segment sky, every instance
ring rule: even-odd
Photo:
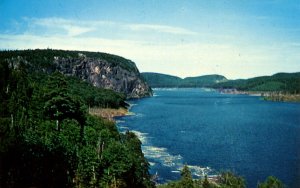
[[[28,49],[45,48],[104,52],[122,56],[135,62],[141,72],[156,72],[174,75],[181,77],[196,76],[212,74],[221,74],[230,79],[245,78],[266,75],[271,75],[278,72],[300,72],[300,0],[188,0],[80,0],[0,0],[0,49],[4,50],[11,49]]]

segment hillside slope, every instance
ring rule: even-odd
[[[188,77],[183,79],[175,76],[157,73],[145,72],[146,73],[141,73],[144,78],[148,84],[152,87],[180,87],[209,87],[216,83],[223,82],[227,81],[227,80],[224,76],[218,75],[207,75],[195,77]]]
[[[120,133],[115,123],[95,116],[91,114],[90,108],[115,108],[126,107],[125,96],[114,91],[95,87],[91,84],[73,76],[67,76],[57,71],[51,73],[51,71],[57,70],[50,53],[49,66],[45,65],[48,56],[42,56],[31,51],[28,56],[16,56],[0,59],[0,187],[120,187],[129,188],[133,187],[148,188],[154,187],[149,172],[149,164],[141,149],[141,142],[133,132]],[[38,56],[30,59],[34,55]]]
[[[181,84],[184,87],[209,87],[217,83],[219,83],[226,82],[227,80],[224,76],[220,75],[212,74],[214,75],[207,75],[195,77],[190,77],[184,78]]]
[[[141,73],[141,74],[146,81],[150,86],[154,88],[157,87],[179,87],[180,83],[181,83],[182,79],[178,77],[165,74],[158,73],[154,73],[146,72],[145,73]]]
[[[273,92],[284,92],[292,94],[295,94],[300,93],[300,72],[295,72],[297,73],[278,73],[271,76],[266,76],[256,77],[248,79],[232,80],[230,80],[226,82],[218,83],[212,86],[212,87],[216,88],[231,89],[236,89],[242,91],[252,91]]]
[[[97,87],[101,88],[110,89],[125,94],[129,98],[138,98],[152,95],[151,89],[143,80],[134,62],[119,56],[97,52],[75,51],[53,50],[48,49],[46,50],[38,50],[27,50],[5,51],[0,51],[0,61],[8,61],[12,66],[17,67],[20,62],[24,62],[28,66],[31,71],[36,71],[50,73],[57,71],[69,76],[75,76],[80,78],[83,80],[88,82]]]
[[[300,94],[300,71],[295,73],[277,73],[273,75],[269,76],[263,76],[246,79],[227,80],[224,76],[218,75],[207,75],[195,77],[189,77],[182,79],[178,77],[174,76],[157,73],[141,73],[147,83],[152,87],[200,87],[209,87],[217,89],[233,89],[238,91],[263,92],[278,92],[290,94]]]

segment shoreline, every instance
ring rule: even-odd
[[[133,115],[133,113],[129,111],[129,108],[125,108],[123,107],[117,109],[111,108],[100,108],[94,107],[96,108],[90,108],[89,110],[89,114],[104,118],[105,119],[115,122],[115,117],[119,117],[124,116]]]
[[[219,92],[223,94],[243,95],[255,96],[260,97],[264,100],[268,101],[281,102],[300,102],[300,94],[290,94],[279,92],[261,91],[242,91],[235,89],[218,89]]]

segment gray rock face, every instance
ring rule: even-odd
[[[153,95],[152,94],[152,90],[142,78],[138,70],[135,66],[134,70],[128,70],[123,68],[119,65],[114,64],[102,59],[96,58],[91,58],[83,56],[79,56],[78,58],[70,58],[54,57],[54,62],[57,70],[66,75],[78,77],[92,84],[97,87],[102,88],[109,89],[126,94],[127,98],[139,98]]]

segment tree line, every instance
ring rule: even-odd
[[[115,124],[100,118],[88,114],[88,106],[102,106],[116,108],[125,105],[124,95],[108,90],[98,89],[89,84],[82,82],[76,78],[67,77],[58,72],[50,74],[30,72],[25,62],[21,61],[15,67],[7,61],[1,60],[0,65],[0,99],[1,103],[0,118],[0,187],[155,187],[148,172],[149,164],[141,150],[141,143],[135,134],[130,132],[119,133]]]
[[[203,178],[199,179],[193,179],[190,171],[188,167],[189,166],[184,165],[183,169],[181,171],[181,177],[180,179],[176,181],[172,181],[162,185],[159,185],[158,188],[246,188],[246,184],[245,179],[231,172],[227,171],[228,172],[223,172],[213,180],[209,180],[207,176]],[[257,184],[257,188],[283,188],[285,187],[283,183],[275,177],[271,176],[270,176],[263,182],[261,182]]]

